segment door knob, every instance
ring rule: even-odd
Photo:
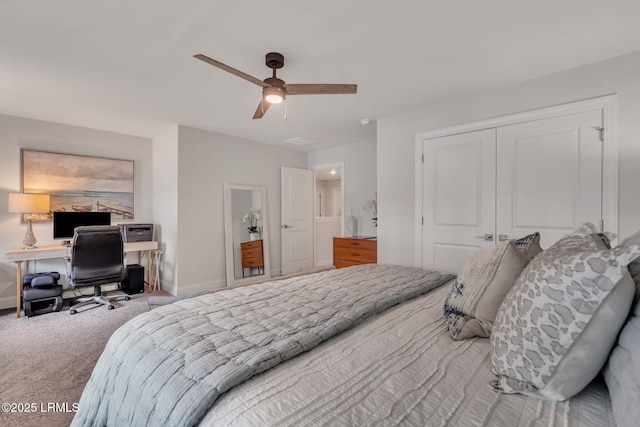
[[[292,226],[286,225],[287,224],[281,226],[283,227],[280,228],[285,229],[292,228]]]
[[[488,233],[481,236],[475,236],[476,238],[485,240],[486,241],[493,241],[493,234],[490,234]]]
[[[510,240],[510,237],[506,234],[499,234],[498,236],[498,240],[501,241],[505,241]]]

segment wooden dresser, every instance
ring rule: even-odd
[[[377,240],[374,238],[364,239],[366,238],[350,238],[334,237],[333,246],[333,263],[336,268],[341,268],[356,265],[372,263],[377,263]]]
[[[263,272],[264,267],[263,246],[263,240],[256,240],[255,241],[243,242],[241,244],[241,251],[242,263],[243,277],[245,277],[245,269],[258,268],[259,272]]]

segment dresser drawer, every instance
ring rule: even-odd
[[[241,245],[242,250],[251,249],[261,249],[262,247],[262,240],[254,240],[256,241],[242,242]]]
[[[251,257],[247,258],[243,257],[242,260],[242,267],[245,268],[258,267],[262,267],[264,263],[262,258],[261,256],[259,257]]]
[[[334,267],[340,268],[364,264],[377,263],[377,241],[372,239],[334,238],[333,255]]]
[[[258,258],[262,258],[262,248],[258,248],[256,249],[244,249],[242,250],[242,254],[243,260],[245,257],[248,258],[254,257]]]
[[[341,248],[350,248],[377,251],[377,241],[372,239],[361,239],[339,238],[334,238],[334,247]]]
[[[347,260],[352,261],[366,263],[373,263],[377,262],[377,255],[376,251],[372,250],[368,250],[359,248],[348,248],[334,247],[334,257],[337,259]]]

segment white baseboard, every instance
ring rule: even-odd
[[[6,295],[0,298],[0,309],[16,308],[16,296],[12,294],[16,291],[16,284],[15,280],[13,281],[6,281],[0,283],[0,295]]]
[[[3,297],[1,298],[0,299],[0,309],[9,309],[11,308],[15,309],[16,307],[16,298],[14,297]]]
[[[326,267],[333,266],[333,259],[331,258],[332,259],[316,261],[315,266],[316,267]]]
[[[220,279],[213,281],[203,282],[186,286],[181,286],[177,289],[175,286],[167,287],[162,287],[163,290],[175,296],[181,296],[193,294],[201,292],[210,291],[226,288],[226,279]]]

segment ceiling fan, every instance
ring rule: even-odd
[[[276,77],[276,70],[282,68],[284,64],[284,57],[281,53],[271,52],[266,54],[265,65],[273,70],[272,77],[261,80],[247,74],[202,54],[193,55],[194,57],[205,62],[251,82],[263,88],[262,99],[252,119],[262,118],[271,104],[282,102],[287,95],[333,94],[355,94],[357,91],[357,85],[353,84],[286,84],[283,80]]]

